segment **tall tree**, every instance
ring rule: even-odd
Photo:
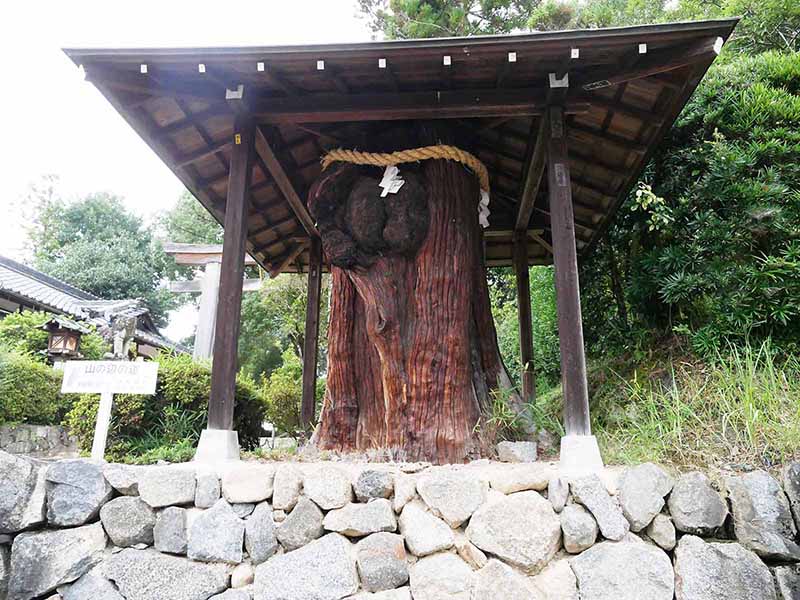
[[[359,0],[359,6],[373,31],[380,32],[389,39],[444,37],[483,34],[510,33],[525,28],[534,8],[539,4],[538,0]]]
[[[159,220],[159,224],[166,241],[177,243],[198,243],[221,244],[223,239],[223,228],[208,212],[199,201],[194,198],[189,191],[185,190],[181,195],[173,208],[163,214]]]
[[[167,311],[176,306],[169,293],[160,284],[169,271],[169,262],[151,229],[126,208],[119,197],[106,193],[93,194],[75,202],[67,202],[58,195],[57,180],[50,178],[43,185],[32,190],[31,204],[34,208],[33,223],[28,232],[28,242],[33,251],[35,267],[42,271],[105,299],[140,298],[150,309],[157,324],[164,325]]]

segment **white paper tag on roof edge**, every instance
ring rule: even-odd
[[[399,175],[399,168],[395,165],[386,166],[383,177],[378,186],[382,188],[381,197],[385,197],[390,193],[397,193],[405,182]]]

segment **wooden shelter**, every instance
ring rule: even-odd
[[[273,276],[283,272],[308,272],[310,286],[304,376],[304,416],[312,417],[320,273],[325,267],[317,228],[305,202],[311,185],[320,175],[320,156],[332,148],[370,149],[372,139],[411,120],[449,120],[463,144],[488,167],[492,186],[489,225],[482,236],[486,266],[514,265],[518,276],[522,365],[532,365],[532,347],[526,266],[555,263],[567,433],[589,434],[589,418],[576,260],[592,251],[650,157],[735,27],[736,19],[722,20],[582,31],[329,45],[162,49],[66,49],[67,56],[84,69],[87,77],[225,228],[209,427],[229,430],[232,420],[235,359],[245,251]],[[533,373],[524,374],[524,396],[532,395]]]

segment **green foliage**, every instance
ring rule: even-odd
[[[197,243],[220,244],[223,240],[223,230],[221,226],[195,198],[187,190],[181,195],[173,208],[163,214],[159,220],[159,225],[167,241],[177,243]]]
[[[64,414],[69,408],[71,397],[60,394],[61,373],[29,354],[0,348],[0,420],[0,424],[9,423],[58,424]]]
[[[108,459],[126,462],[154,462],[160,459],[178,461],[190,458],[202,430],[206,425],[208,399],[210,391],[210,371],[208,366],[193,362],[188,355],[173,356],[164,354],[159,357],[159,373],[156,394],[152,396],[116,395],[106,454]],[[237,378],[234,413],[234,428],[238,431],[240,444],[247,449],[257,447],[265,415],[266,405],[254,382],[249,378],[241,376]],[[82,450],[88,451],[91,446],[99,400],[98,395],[83,395],[64,420],[77,439]]]
[[[593,433],[598,437],[607,464],[633,464],[647,461],[668,462],[685,467],[766,468],[797,458],[797,440],[800,435],[800,361],[795,357],[782,357],[767,341],[759,346],[729,346],[705,361],[667,344],[639,356],[628,354],[592,360],[589,377]],[[555,423],[559,418],[562,408],[561,390],[557,386],[536,401],[539,412]]]
[[[49,179],[47,189],[35,188],[29,201],[35,207],[34,223],[29,232],[29,243],[35,251],[35,267],[42,271],[105,299],[142,298],[150,309],[157,324],[164,324],[166,312],[176,305],[172,296],[160,286],[161,280],[170,272],[171,264],[153,235],[151,229],[144,226],[140,218],[129,212],[118,197],[104,193],[94,194],[75,202],[67,202],[57,196],[57,180]]]
[[[534,345],[534,366],[537,379],[537,388],[547,389],[558,380],[560,369],[559,349],[553,270],[549,267],[533,267],[529,270],[533,337]],[[519,358],[520,354],[518,308],[516,298],[516,286],[512,269],[494,269],[491,273],[492,283],[490,293],[501,355],[513,381],[519,386],[521,368]]]
[[[290,348],[297,360],[302,356],[304,340],[307,297],[307,275],[282,274],[279,278],[265,280],[261,291],[244,294],[239,344],[239,357],[242,370],[255,379],[268,375],[286,360],[285,350]],[[324,275],[320,303],[320,327],[319,372],[325,372],[327,352],[328,298],[328,278]]]
[[[266,419],[273,424],[279,434],[294,437],[301,431],[302,373],[302,361],[288,348],[282,355],[282,364],[269,377],[263,376],[261,383],[261,391],[266,403]],[[321,402],[324,396],[325,384],[323,379],[318,379],[315,394],[315,398],[317,405],[315,414],[319,415]]]
[[[423,38],[461,36],[492,33],[508,33],[516,31],[524,27],[538,0],[464,0],[456,2],[445,0],[359,0],[359,6],[373,32],[381,32],[390,39]]]
[[[47,313],[28,310],[7,315],[0,320],[0,346],[28,355],[39,360],[44,360],[48,344],[48,333],[40,327],[53,316]],[[89,360],[100,360],[110,347],[99,334],[91,333],[82,335],[79,350],[83,357]]]
[[[794,52],[800,49],[800,4],[794,0],[680,0],[673,2],[658,0],[469,0],[454,2],[443,0],[359,0],[359,6],[373,31],[380,32],[387,38],[426,38],[514,32],[527,29],[545,31],[572,29],[583,29],[743,16],[731,44],[735,50],[744,53],[755,53],[773,49]]]
[[[23,311],[10,314],[0,320],[0,346],[21,353],[30,355],[43,360],[48,344],[48,333],[40,327],[51,317],[47,313],[34,311]]]
[[[769,53],[756,57],[744,57],[712,70],[682,115],[671,136],[648,173],[651,186],[631,203],[631,211],[620,218],[611,233],[611,242],[625,257],[627,300],[640,325],[668,329],[691,336],[696,351],[713,355],[729,341],[771,338],[785,350],[794,347],[800,339],[800,161],[800,56]],[[596,330],[609,324],[608,318],[587,322],[589,341],[602,341]],[[584,306],[597,305],[599,290],[588,289]],[[608,257],[598,253],[590,261],[608,266]]]

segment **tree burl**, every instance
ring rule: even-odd
[[[398,192],[381,198],[381,168],[339,164],[325,171],[309,191],[309,210],[316,219],[326,259],[331,269],[331,289],[327,387],[320,423],[313,439],[320,448],[342,451],[385,450],[396,459],[430,461],[436,463],[461,462],[478,454],[477,424],[490,407],[494,390],[512,388],[500,356],[490,305],[478,218],[479,191],[476,177],[459,163],[443,160],[429,160],[413,165],[400,165],[400,175],[405,182]],[[531,421],[517,394],[506,395],[530,431]]]

